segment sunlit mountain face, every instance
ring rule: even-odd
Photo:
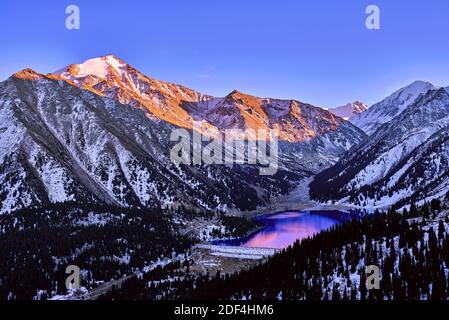
[[[149,117],[167,122],[181,127],[192,128],[194,120],[200,122],[200,130],[204,133],[213,135],[228,129],[242,129],[265,130],[276,129],[279,133],[279,139],[291,142],[304,142],[335,130],[346,121],[331,112],[315,106],[297,101],[255,97],[235,90],[225,97],[215,97],[195,91],[184,86],[154,79],[146,76],[128,64],[113,55],[108,55],[102,57],[91,59],[79,64],[73,64],[50,75],[68,81],[79,87],[91,90],[101,95],[119,100],[120,103],[127,104],[146,111]]]

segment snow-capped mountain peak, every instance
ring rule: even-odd
[[[437,88],[431,83],[423,81],[415,81],[409,85],[396,91],[388,97],[381,101],[375,104],[365,112],[364,112],[353,117],[350,121],[368,134],[371,134],[384,123],[389,121],[401,113],[416,100],[419,96]]]
[[[414,101],[420,94],[427,93],[427,91],[438,88],[429,82],[423,81],[418,80],[403,88],[395,92],[389,97],[388,96],[387,101],[395,101],[398,99],[404,103],[401,103],[403,107],[402,110],[409,105],[414,102]]]
[[[369,107],[365,104],[359,101],[357,101],[338,107],[329,109],[329,111],[338,116],[343,118],[347,120],[355,116],[356,115],[368,110]]]
[[[192,128],[193,119],[184,108],[185,104],[192,103],[205,102],[213,98],[180,85],[157,80],[146,76],[128,64],[111,54],[97,58],[90,59],[80,64],[73,64],[53,74],[53,76],[82,88],[90,90],[99,94],[119,101],[120,103],[132,106],[134,108],[143,110],[149,117],[157,121],[161,120],[178,126]]]
[[[108,77],[111,73],[111,69],[118,73],[122,73],[124,68],[126,64],[118,58],[111,54],[104,56],[90,59],[80,64],[72,64],[65,68],[54,73],[56,75],[63,75],[68,72],[71,76],[76,77],[96,76],[103,79]]]

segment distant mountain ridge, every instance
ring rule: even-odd
[[[354,101],[356,102],[349,103],[343,106],[338,107],[329,109],[332,113],[346,120],[348,120],[357,115],[368,110],[369,107],[365,104],[359,101]]]

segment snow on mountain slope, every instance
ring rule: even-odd
[[[350,119],[350,122],[357,126],[370,136],[373,133],[384,123],[388,122],[403,111],[410,105],[411,105],[420,94],[425,94],[429,90],[437,88],[430,83],[422,81],[416,81],[411,84],[399,90],[380,102],[373,105],[366,111],[357,115]]]
[[[293,172],[278,171],[277,175],[269,177],[259,176],[257,167],[225,166],[175,166],[170,160],[170,134],[175,127],[163,121],[149,121],[145,113],[111,99],[87,90],[81,90],[67,82],[38,74],[30,70],[24,70],[0,84],[0,141],[4,142],[0,150],[0,212],[8,212],[16,209],[54,202],[74,201],[83,203],[98,202],[123,206],[134,205],[152,207],[183,204],[191,207],[215,210],[228,208],[251,209],[264,204],[270,196],[287,192],[302,176],[299,171]]]
[[[302,172],[308,172],[310,176],[315,175],[336,163],[344,152],[358,145],[367,138],[365,133],[347,121],[346,123],[338,127],[337,131],[332,131],[322,136],[315,137],[310,141],[293,143],[281,141],[279,145],[282,158],[280,163],[280,167],[285,169],[294,168]]]
[[[329,111],[338,116],[347,120],[361,113],[366,111],[369,107],[365,104],[361,102],[357,101],[351,103],[349,103],[343,106],[338,107],[329,109]]]
[[[355,126],[325,110],[293,100],[262,99],[235,91],[223,99],[201,94],[185,87],[149,78],[114,56],[109,55],[89,60],[80,65],[72,65],[54,74],[43,75],[26,68],[0,84],[0,213],[48,203],[71,201],[85,203],[97,202],[123,206],[142,206],[149,207],[186,205],[193,208],[210,209],[252,210],[267,203],[272,196],[288,193],[302,180],[334,164],[342,153],[365,139],[366,135]],[[238,165],[176,166],[169,159],[172,143],[169,138],[172,130],[181,127],[191,129],[191,120],[202,122],[201,130],[248,129],[279,129],[280,135],[279,171],[273,176],[259,176],[259,166]]]
[[[200,103],[204,106],[210,100],[215,98],[202,94],[182,86],[149,78],[113,55],[106,56],[92,59],[80,64],[73,64],[51,75],[58,79],[64,79],[82,88],[89,89],[97,93],[107,97],[116,99],[123,104],[128,104],[136,108],[144,110],[155,120],[162,120],[178,126],[192,128],[192,118],[188,112],[183,108],[183,104],[190,102]]]
[[[90,59],[86,61],[82,64],[75,66],[70,67],[73,68],[77,68],[76,74],[76,78],[80,78],[87,77],[91,75],[104,79],[108,77],[111,69],[118,74],[122,76],[126,73],[126,64],[111,55],[108,55],[102,58],[96,58]],[[54,74],[60,75],[68,71],[66,69],[62,69]]]
[[[443,89],[434,89],[421,96],[401,113],[390,121],[382,125],[364,142],[344,155],[336,165],[317,175],[309,187],[312,197],[325,201],[331,200],[343,203],[348,203],[365,206],[385,206],[395,204],[407,198],[422,199],[436,193],[439,187],[447,193],[449,184],[443,184],[448,168],[445,150],[447,129],[449,125],[449,94]],[[436,180],[442,183],[437,187]],[[430,154],[427,150],[433,150]]]
[[[120,103],[127,104],[146,111],[154,120],[162,120],[175,125],[191,129],[194,121],[202,121],[202,133],[209,131],[214,135],[226,129],[279,129],[279,139],[294,142],[306,141],[334,130],[345,121],[326,110],[293,100],[264,99],[234,91],[224,98],[219,98],[199,93],[183,86],[157,80],[148,77],[111,54],[103,57],[91,59],[81,64],[74,64],[53,74],[53,77],[66,80],[82,88],[88,89],[105,96],[118,99]]]
[[[447,193],[449,189],[449,128],[445,127],[434,134],[424,143],[414,150],[411,154],[398,164],[393,172],[384,179],[390,191],[395,190],[401,190],[401,196],[398,205],[407,205],[410,201],[417,200],[425,200],[429,201],[433,198],[443,198]]]

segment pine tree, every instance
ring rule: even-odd
[[[366,298],[366,294],[367,290],[366,285],[366,280],[367,280],[365,271],[362,267],[359,271],[360,275],[359,292],[360,290],[361,300],[365,300]]]

